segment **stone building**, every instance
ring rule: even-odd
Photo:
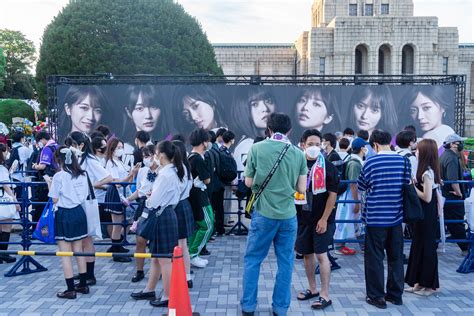
[[[460,44],[457,27],[439,27],[437,17],[426,17],[414,16],[413,0],[314,0],[312,7],[311,30],[303,31],[293,44],[215,44],[214,48],[218,62],[227,75],[292,75],[296,74],[347,75],[361,74],[374,75],[399,75],[404,74],[424,75],[463,74],[467,75],[466,97],[466,135],[474,136],[474,89],[473,81],[474,71],[474,45]]]

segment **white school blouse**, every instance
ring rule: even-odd
[[[147,193],[151,192],[153,187],[153,182],[150,182],[147,177],[150,170],[149,167],[143,167],[141,168],[140,168],[137,175],[136,184],[136,188],[138,192],[139,197],[143,197],[147,195]]]
[[[180,181],[178,177],[176,169],[173,164],[168,164],[160,169],[159,173],[153,185],[151,196],[146,200],[146,204],[147,208],[154,209],[159,207],[163,210],[170,205],[174,207],[179,203],[181,194],[180,187]]]
[[[64,208],[73,208],[83,203],[86,199],[88,195],[89,190],[87,178],[84,174],[74,179],[71,174],[62,170],[54,175],[49,193],[49,197],[54,199],[58,199],[57,206]]]
[[[188,178],[188,171],[184,164],[183,166],[185,173],[185,174],[182,181],[180,181],[180,193],[181,191],[180,197],[180,201],[185,199],[189,198],[190,192],[191,189],[193,185],[193,181],[192,178]]]
[[[81,166],[88,174],[91,181],[92,185],[97,182],[99,182],[110,176],[110,173],[102,166],[100,161],[96,157],[88,156],[81,165]],[[94,188],[94,193],[96,198],[99,203],[105,203],[106,191],[107,190]]]

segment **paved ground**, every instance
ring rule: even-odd
[[[97,268],[98,285],[92,287],[90,295],[80,295],[76,301],[56,300],[55,293],[65,288],[59,259],[55,257],[36,257],[49,271],[10,278],[2,276],[12,265],[0,264],[0,315],[66,315],[142,315],[155,314],[160,315],[167,310],[153,308],[145,301],[134,301],[129,296],[131,292],[143,289],[145,280],[138,284],[129,282],[135,267],[131,264],[115,263],[108,259],[98,259]],[[332,274],[331,289],[333,304],[324,314],[333,315],[474,315],[474,274],[463,275],[455,272],[462,259],[456,246],[449,245],[446,253],[439,253],[441,291],[440,295],[427,298],[414,295],[404,295],[404,306],[389,305],[388,309],[383,313],[364,302],[365,292],[363,273],[363,257],[359,254],[352,257],[344,257],[337,261],[344,267]],[[242,256],[245,246],[246,236],[229,236],[218,239],[207,248],[213,253],[209,258],[209,266],[202,270],[195,270],[194,288],[190,291],[193,310],[205,315],[239,315],[240,311],[239,305],[242,270]],[[272,251],[261,268],[258,315],[271,315],[271,298],[276,270],[276,259]],[[302,262],[297,260],[293,274],[293,297],[289,315],[315,315],[324,313],[311,311],[309,302],[300,302],[296,300],[297,292],[307,287]],[[39,246],[36,250],[54,250],[55,246]],[[161,289],[161,282],[157,288]]]

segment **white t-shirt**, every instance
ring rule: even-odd
[[[110,176],[110,173],[102,166],[100,161],[96,158],[90,156],[86,158],[81,166],[88,174],[92,185],[97,182],[99,182]],[[106,189],[100,189],[94,188],[94,192],[95,196],[99,203],[104,203],[106,195]]]
[[[439,185],[434,182],[434,171],[430,168],[424,172],[422,176],[422,180],[425,176],[425,175],[431,180],[433,184],[432,185],[432,189],[434,189],[438,188]]]
[[[54,199],[58,199],[57,206],[64,208],[73,208],[83,203],[86,199],[89,193],[89,189],[86,175],[82,175],[77,178],[73,178],[71,174],[61,170],[54,175],[49,193],[49,197]]]
[[[23,145],[18,143],[15,143],[11,146],[14,148],[18,147],[18,154],[19,158],[18,165],[23,165],[22,169],[18,168],[18,171],[25,171],[27,166],[27,162],[28,160],[31,156],[33,152],[33,150]],[[25,176],[26,175],[22,172],[16,172],[12,174],[12,178],[21,182],[24,180]]]
[[[138,192],[139,197],[144,197],[148,193],[152,191],[153,186],[153,182],[150,182],[147,178],[148,172],[151,170],[147,167],[143,167],[141,168],[140,168],[137,175],[136,184],[136,188]]]
[[[8,170],[5,166],[1,165],[0,166],[0,182],[11,182],[9,175],[9,171]]]
[[[250,138],[246,138],[246,139],[241,140],[234,149],[233,156],[236,162],[237,167],[237,171],[243,171],[240,173],[240,177],[243,178],[243,172],[245,168],[243,164],[247,159],[247,156],[250,149],[253,144],[254,140]]]
[[[189,178],[188,177],[188,172],[187,168],[183,165],[183,166],[185,173],[184,178],[183,176],[183,181],[180,182],[180,190],[181,194],[180,197],[180,201],[185,199],[188,198],[189,198],[190,191],[193,185],[193,180]]]

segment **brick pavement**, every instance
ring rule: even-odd
[[[131,292],[142,289],[145,285],[145,279],[137,284],[129,282],[135,269],[133,264],[115,263],[110,259],[98,258],[96,264],[98,285],[92,287],[89,295],[79,295],[78,300],[68,301],[57,299],[55,293],[65,288],[59,257],[36,257],[49,271],[10,278],[2,276],[12,265],[0,264],[0,315],[152,315],[161,315],[166,309],[152,308],[147,301],[134,301],[129,296]],[[446,253],[439,253],[440,279],[442,290],[438,296],[420,297],[413,294],[404,295],[404,306],[389,305],[388,309],[382,312],[364,302],[365,288],[363,273],[363,257],[359,254],[352,257],[343,257],[338,260],[343,268],[332,273],[331,296],[334,305],[323,312],[311,312],[310,303],[296,301],[296,294],[307,287],[302,261],[296,262],[293,274],[293,294],[289,315],[300,316],[324,314],[331,315],[474,315],[474,274],[463,275],[455,272],[462,259],[456,246],[448,245]],[[213,253],[209,258],[209,266],[205,269],[194,269],[194,287],[190,292],[193,310],[205,315],[240,315],[239,304],[243,261],[242,257],[245,247],[246,237],[229,236],[219,238],[207,247]],[[258,315],[270,315],[272,290],[276,271],[276,260],[272,249],[269,256],[263,263],[259,283],[259,296]],[[37,246],[35,250],[54,250],[55,246]],[[104,251],[106,247],[102,246],[97,250]],[[161,288],[161,281],[158,285],[158,292]]]

